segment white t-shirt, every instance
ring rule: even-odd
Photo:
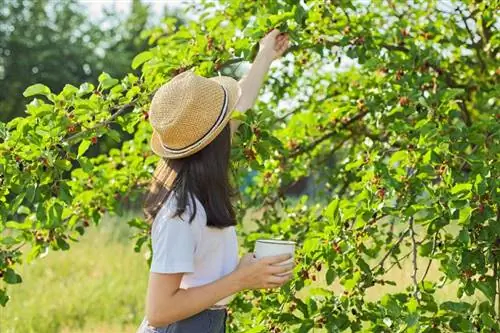
[[[182,278],[180,288],[186,289],[210,283],[232,272],[238,264],[238,244],[235,227],[231,226],[221,229],[207,226],[207,219],[205,211],[200,201],[196,197],[196,215],[190,224],[189,220],[193,206],[189,195],[188,202],[185,212],[180,216],[172,217],[177,209],[175,194],[171,192],[155,218],[153,222],[151,234],[152,240],[152,262],[150,271],[157,273],[185,273]],[[232,298],[231,296],[218,302],[217,304],[227,304]]]

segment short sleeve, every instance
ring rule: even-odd
[[[172,217],[173,209],[166,203],[168,206],[161,210],[154,222],[152,230],[152,260],[150,272],[161,273],[187,273],[194,272],[194,256],[196,245],[194,234],[190,224],[188,210],[180,216]]]

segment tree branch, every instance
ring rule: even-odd
[[[9,251],[13,253],[16,252],[26,245],[28,243],[24,242],[22,243],[14,249],[12,250]]]
[[[456,9],[460,14],[463,23],[464,23],[465,27],[468,32],[472,42],[472,46],[476,52],[478,58],[480,63],[482,72],[485,72],[487,67],[485,62],[481,55],[481,53],[480,42],[476,43],[474,39],[474,35],[469,26],[467,22],[467,19],[460,8],[461,7],[457,7]]]
[[[233,64],[238,63],[239,63],[245,60],[244,58],[232,58],[234,59],[230,59],[222,64],[220,68],[220,70]]]
[[[431,258],[428,263],[425,271],[423,277],[422,275],[421,282],[420,282],[423,286],[423,283],[430,269],[431,265],[433,261],[432,255],[433,256],[435,252],[436,246],[437,237],[435,233],[433,240],[433,242],[431,254]]]
[[[465,124],[469,127],[472,125],[471,116],[469,111],[466,105],[464,100],[461,100],[458,104],[462,112],[464,119]]]
[[[105,120],[101,121],[91,128],[87,129],[89,130],[82,131],[71,136],[66,139],[66,142],[69,142],[84,135],[89,132],[95,131],[97,129],[101,127],[103,127],[109,124],[120,115],[124,113],[128,108],[135,106],[135,104],[133,103],[128,103],[123,106],[109,118]]]
[[[345,6],[339,6],[346,17],[347,20],[350,25],[351,23],[350,16],[349,16],[344,7]]]
[[[397,248],[406,236],[407,234],[410,230],[410,228],[407,228],[400,236],[396,243],[392,246],[389,250],[380,261],[378,264],[376,264],[372,269],[371,267],[371,271],[376,271],[379,267],[383,269],[383,266],[385,262],[395,248]]]
[[[417,264],[417,244],[415,236],[414,223],[414,218],[412,215],[409,220],[409,227],[412,244],[412,260],[413,268],[412,277],[413,283],[415,288],[414,295],[417,300],[420,299],[419,288],[417,280],[417,273],[418,269]]]
[[[311,150],[324,141],[332,137],[339,132],[338,130],[344,129],[354,122],[363,118],[367,113],[368,115],[368,110],[366,110],[361,112],[344,122],[342,124],[341,128],[333,130],[334,131],[329,132],[318,138],[303,148],[299,148],[295,150],[290,153],[289,158],[294,158],[303,153]]]
[[[392,45],[383,43],[383,44],[380,45],[388,50],[393,51],[399,51],[407,53],[411,52],[410,51],[410,50],[403,46],[399,45]]]
[[[409,251],[404,255],[398,258],[397,259],[392,265],[387,268],[386,272],[389,272],[393,267],[397,265],[401,268],[401,266],[399,264],[401,261],[407,258],[411,255],[412,251]]]
[[[288,112],[276,119],[278,121],[282,121],[284,120],[291,115],[303,110],[303,108],[299,106],[299,107]],[[331,98],[340,94],[341,93],[337,91],[336,94],[328,94],[320,100],[316,101],[316,105],[318,105],[322,103]]]

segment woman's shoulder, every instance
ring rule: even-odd
[[[187,222],[189,221],[193,213],[195,214],[193,219],[193,223],[202,224],[206,224],[206,213],[204,207],[195,195],[191,196],[189,193],[185,209],[183,213],[179,216],[177,216],[178,200],[176,192],[171,191],[168,195],[163,204],[163,205],[158,213],[163,218],[169,219],[170,218],[179,218]]]

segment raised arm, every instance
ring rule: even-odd
[[[259,43],[260,44],[259,51],[250,69],[244,77],[239,82],[241,90],[241,96],[235,108],[238,112],[243,112],[253,107],[265,77],[273,60],[279,58],[287,49],[289,45],[288,35],[284,33],[280,33],[278,29],[274,29],[266,35]],[[235,132],[240,122],[240,121],[232,119],[231,122],[231,132]]]

